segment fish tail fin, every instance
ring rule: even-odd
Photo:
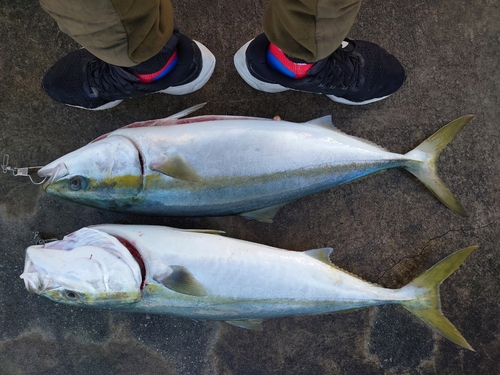
[[[400,302],[400,304],[446,338],[460,346],[472,351],[474,350],[448,319],[442,314],[440,297],[439,292],[439,285],[461,265],[471,252],[475,250],[478,246],[473,246],[457,251],[439,262],[408,284],[407,286],[426,290],[414,300]]]
[[[417,147],[404,156],[414,159],[417,162],[407,165],[406,169],[414,175],[437,196],[440,201],[453,211],[463,216],[467,216],[467,214],[450,190],[446,187],[444,183],[437,175],[437,166],[436,162],[440,153],[448,143],[452,141],[455,137],[474,116],[468,115],[456,119],[443,127],[428,138]]]

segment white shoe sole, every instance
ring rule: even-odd
[[[253,88],[260,91],[271,93],[276,93],[285,91],[290,90],[289,88],[282,86],[278,84],[269,83],[261,81],[252,76],[248,69],[246,62],[246,52],[248,45],[254,40],[251,40],[241,47],[234,56],[234,64],[236,69],[243,80],[249,85]]]
[[[320,93],[314,93],[306,91],[298,90],[280,85],[261,81],[250,74],[246,61],[246,52],[248,45],[254,40],[251,40],[241,47],[234,56],[234,64],[239,74],[244,81],[253,88],[260,91],[271,93],[276,93],[290,90],[304,92],[311,94],[322,94]],[[371,99],[361,102],[353,102],[343,98],[324,94],[331,100],[342,104],[351,105],[363,105],[368,104],[382,100],[390,96],[390,95],[378,98]]]
[[[214,70],[215,66],[216,60],[213,54],[202,44],[196,41],[194,41],[200,49],[202,58],[202,69],[198,77],[194,80],[184,85],[178,86],[172,86],[164,90],[158,92],[173,95],[183,95],[191,93],[200,89],[205,85],[211,76]]]
[[[109,109],[114,107],[120,104],[123,100],[122,99],[114,101],[110,102],[109,102],[99,107],[95,108],[88,108],[80,106],[68,104],[65,104],[71,107],[83,109],[92,111],[96,111]]]

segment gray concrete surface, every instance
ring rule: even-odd
[[[59,105],[47,97],[39,86],[45,71],[61,56],[78,48],[41,9],[37,1],[3,0],[0,6],[0,153],[9,153],[12,166],[43,165],[109,131],[135,121],[164,117],[200,102],[209,102],[198,114],[225,114],[270,117],[278,115],[287,120],[303,121],[329,114],[342,131],[368,139],[396,152],[407,152],[448,121],[468,113],[477,116],[439,157],[440,174],[470,215],[467,219],[457,216],[437,201],[417,180],[404,171],[393,170],[286,205],[271,226],[237,217],[174,219],[123,215],[80,206],[46,195],[41,188],[9,174],[0,175],[0,374],[441,374],[500,374],[500,314],[499,198],[500,10],[499,0],[412,1],[408,0],[365,1],[349,37],[374,41],[398,56],[408,71],[408,81],[396,95],[382,102],[358,108],[339,105],[322,96],[293,92],[266,94],[251,89],[238,77],[231,59],[241,45],[261,32],[261,17],[266,1],[195,0],[174,2],[178,26],[186,34],[204,43],[219,59],[213,77],[202,90],[182,98],[158,95],[126,101],[111,111],[90,112]],[[21,279],[25,248],[32,243],[35,230],[47,238],[60,237],[83,226],[107,222],[161,224],[184,228],[224,229],[229,236],[294,250],[333,246],[333,261],[342,268],[387,287],[400,287],[451,252],[476,243],[481,246],[441,287],[443,311],[476,350],[470,353],[439,336],[402,308],[392,305],[341,314],[270,320],[264,323],[264,332],[248,331],[217,322],[199,322],[166,316],[153,316],[71,308],[28,293]]]

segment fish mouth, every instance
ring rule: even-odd
[[[50,164],[41,168],[37,173],[40,177],[50,177],[47,182],[46,184],[49,185],[53,183],[55,181],[69,174],[69,171],[65,163],[60,163],[54,166]]]
[[[31,259],[27,253],[25,262],[24,271],[19,277],[24,280],[25,286],[29,293],[36,294],[42,293],[46,290],[54,285],[54,284],[51,278],[47,277],[45,272],[39,272],[44,270],[40,269]],[[43,245],[37,245],[32,247],[38,249],[43,247]]]
[[[51,280],[45,277],[41,277],[39,273],[35,272],[25,272],[19,276],[25,281],[25,286],[29,293],[34,294],[39,294],[49,289],[52,283]]]

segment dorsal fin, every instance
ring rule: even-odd
[[[303,253],[326,264],[336,269],[353,277],[368,283],[377,286],[381,286],[378,284],[367,281],[360,277],[335,265],[330,259],[330,256],[334,248],[320,248],[308,250]]]
[[[221,235],[227,233],[224,231],[219,230],[203,229],[184,229],[181,231],[190,232],[199,233],[210,234]]]
[[[154,276],[152,279],[162,284],[167,288],[179,293],[195,296],[207,296],[206,290],[203,286],[185,267],[177,265],[170,265],[168,271]]]
[[[149,127],[171,125],[176,124],[178,119],[186,116],[193,112],[203,107],[207,103],[202,103],[191,107],[172,115],[165,118],[143,121],[135,122],[131,124],[122,127],[122,129],[136,128],[143,127]]]
[[[206,102],[188,108],[183,110],[168,117],[166,118],[169,119],[178,119],[186,116],[193,112],[194,112],[206,105]]]
[[[316,249],[313,249],[305,251],[304,253],[309,256],[320,261],[329,265],[332,266],[332,263],[330,259],[330,254],[332,253],[333,249],[334,248],[320,248]]]
[[[335,130],[339,130],[334,126],[331,115],[327,115],[322,117],[310,120],[305,123],[310,124],[312,124],[320,126],[328,129]]]
[[[327,115],[316,119],[311,120],[306,122],[306,124],[311,124],[335,131],[341,134],[346,135],[352,139],[356,139],[364,143],[377,148],[378,150],[389,151],[381,146],[375,143],[359,137],[348,134],[339,129],[333,124],[331,115]]]

